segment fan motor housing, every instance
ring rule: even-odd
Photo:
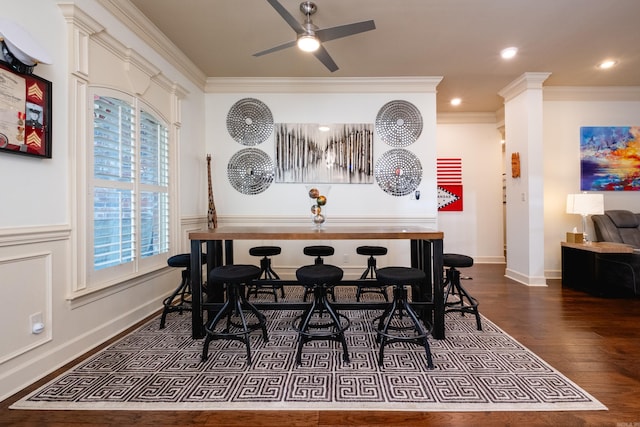
[[[313,2],[307,1],[300,3],[300,11],[304,14],[308,16],[313,15],[317,10],[317,5]]]

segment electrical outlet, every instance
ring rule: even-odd
[[[343,262],[344,264],[348,264],[349,262],[349,255],[345,253],[344,255],[343,253]]]
[[[38,312],[31,315],[30,316],[30,333],[39,334],[44,328],[43,316],[42,312]]]

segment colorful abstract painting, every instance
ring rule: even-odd
[[[617,127],[580,127],[581,185],[581,191],[640,191],[640,126],[621,126]]]

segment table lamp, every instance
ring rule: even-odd
[[[580,194],[569,194],[567,197],[566,212],[570,214],[580,214],[582,218],[582,222],[583,238],[584,242],[588,242],[586,228],[586,219],[588,215],[600,214],[604,214],[604,203],[603,194],[578,193]]]

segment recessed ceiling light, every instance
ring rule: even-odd
[[[452,98],[450,102],[452,106],[457,106],[461,104],[461,98]]]
[[[605,60],[598,65],[598,68],[603,69],[607,69],[611,68],[617,64],[617,61],[613,60]]]
[[[510,47],[503,49],[500,53],[502,58],[505,59],[510,59],[516,56],[517,52],[518,52],[518,48],[514,47]]]

